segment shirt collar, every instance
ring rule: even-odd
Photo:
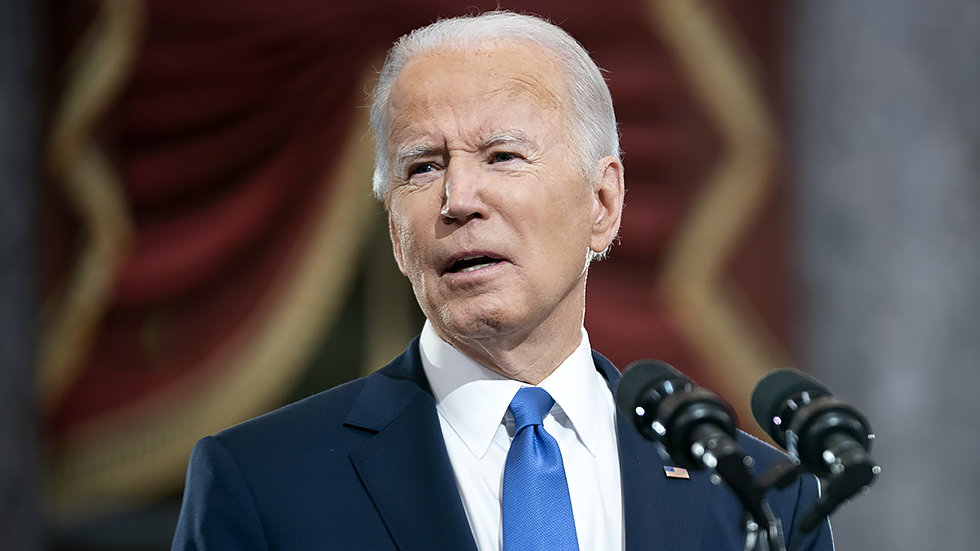
[[[479,364],[441,339],[427,319],[420,337],[420,350],[423,367],[433,392],[438,411],[475,457],[481,458],[486,454],[515,394],[525,384],[505,377]],[[594,414],[602,407],[603,393],[609,392],[604,379],[597,371],[593,361],[587,332],[583,326],[581,343],[558,367],[555,371],[538,385],[548,391],[559,408],[553,411],[560,423],[562,412],[586,448],[595,457],[600,437],[600,416]]]

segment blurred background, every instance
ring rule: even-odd
[[[0,0],[0,550],[169,550],[189,451],[197,438],[374,370],[401,352],[423,323],[409,286],[393,263],[383,207],[369,195],[374,146],[366,125],[367,92],[390,44],[401,34],[441,17],[496,8],[497,1],[131,0]],[[973,549],[980,537],[980,439],[975,435],[980,389],[980,4],[974,0],[777,1],[773,0],[502,1],[499,7],[546,16],[578,38],[607,72],[621,126],[628,191],[620,244],[590,275],[586,324],[594,346],[621,367],[647,356],[666,360],[731,401],[744,428],[759,435],[747,403],[754,382],[769,369],[790,365],[810,372],[869,416],[878,438],[872,451],[884,470],[871,492],[842,507],[832,518],[839,550]]]

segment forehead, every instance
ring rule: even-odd
[[[396,131],[400,117],[408,114],[426,116],[436,109],[450,107],[456,115],[465,115],[468,107],[475,109],[472,115],[481,114],[477,111],[499,102],[501,108],[516,101],[534,104],[537,109],[559,112],[567,103],[567,94],[563,76],[555,56],[539,46],[515,42],[498,42],[461,49],[436,49],[413,57],[404,66],[395,80],[388,101],[389,120],[393,122],[391,131]]]

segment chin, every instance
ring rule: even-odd
[[[489,338],[495,337],[506,331],[508,325],[505,318],[493,312],[483,309],[468,312],[466,308],[462,308],[449,306],[442,309],[439,313],[439,323],[445,331],[457,338],[467,340]]]
[[[495,336],[501,331],[502,327],[500,320],[494,317],[482,315],[474,317],[467,317],[463,319],[457,319],[447,320],[447,325],[454,333],[464,338],[476,339]]]

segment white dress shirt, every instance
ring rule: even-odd
[[[480,551],[498,551],[502,548],[501,491],[504,466],[514,431],[513,417],[508,408],[511,400],[525,383],[506,378],[480,365],[441,339],[427,320],[419,340],[423,367],[433,391],[442,431],[468,521]],[[610,551],[624,549],[624,532],[621,478],[615,418],[615,403],[604,378],[595,369],[587,333],[583,327],[581,344],[556,370],[538,385],[546,390],[556,402],[544,421],[544,427],[558,442],[565,468],[580,550]]]

